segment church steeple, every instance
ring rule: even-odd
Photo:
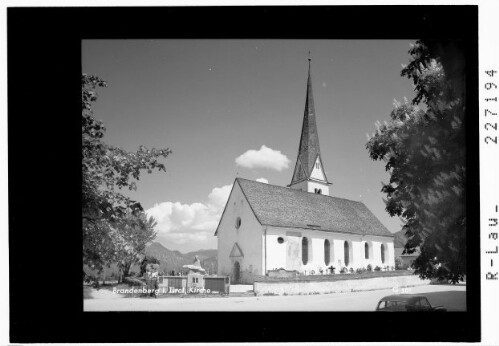
[[[308,59],[309,63],[306,96],[304,115],[301,135],[297,159],[290,187],[317,193],[328,194],[329,190],[328,186],[331,185],[328,181],[323,168],[319,144],[315,109],[312,86],[311,69],[311,60],[310,55]]]

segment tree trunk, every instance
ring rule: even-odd
[[[123,277],[125,277],[129,276],[130,266],[131,268],[131,262],[126,262],[123,267]]]

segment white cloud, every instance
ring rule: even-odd
[[[235,159],[236,164],[243,167],[248,168],[266,168],[275,170],[280,171],[289,167],[290,160],[284,155],[280,151],[269,148],[264,145],[258,150],[249,150]]]
[[[232,189],[232,184],[218,188],[214,188],[210,194],[208,196],[210,206],[211,205],[218,208],[222,208],[223,209],[226,203]]]
[[[259,178],[255,180],[258,182],[259,182],[267,184],[270,182],[268,180],[262,177],[263,178]]]
[[[158,238],[165,239],[167,248],[169,242],[178,245],[189,243],[198,243],[192,247],[199,249],[205,247],[207,242],[212,238],[232,188],[232,185],[224,185],[226,186],[214,188],[208,196],[206,204],[198,202],[190,204],[183,204],[180,202],[163,202],[156,204],[145,212],[154,217],[158,223],[156,227],[158,234]]]

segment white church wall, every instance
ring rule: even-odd
[[[358,261],[358,254],[356,249],[360,246],[354,245],[360,241],[360,236],[351,234],[334,233],[330,232],[312,231],[313,242],[315,246],[313,250],[318,256],[317,260],[314,261],[305,267],[308,273],[311,269],[316,273],[321,270],[326,273],[331,265],[335,268],[335,272],[338,273],[341,267],[345,266],[344,261],[344,245],[345,241],[349,241],[349,261],[350,259],[349,267],[354,267]],[[330,263],[326,266],[324,255],[325,238],[329,240],[331,249],[330,254]]]
[[[373,242],[374,241],[366,239],[368,240],[363,240],[361,243],[361,249],[362,267],[366,268],[369,264],[373,265],[374,256],[373,249]],[[366,255],[365,247],[367,243],[368,249],[368,255],[366,258],[365,253]]]
[[[296,270],[301,271],[302,263],[302,246],[303,232],[298,229],[268,226],[266,229],[267,246],[264,250],[266,253],[266,271],[281,268],[288,270]],[[283,244],[279,244],[276,240],[280,237],[284,239]],[[311,254],[309,250],[309,260]],[[311,242],[310,237],[309,240]]]
[[[321,180],[325,181],[325,176],[322,169],[323,169],[322,165],[320,162],[320,160],[318,156],[314,166],[314,167],[310,175],[311,178],[314,179]]]
[[[329,196],[329,186],[326,184],[322,184],[317,182],[309,181],[308,184],[308,192],[314,193],[315,191],[315,189],[321,189],[321,194]]]
[[[388,242],[387,241],[388,251],[388,263],[387,265],[395,267],[395,257],[394,242],[392,241]]]
[[[287,243],[286,250],[286,270],[293,270],[300,271],[302,266],[302,253],[301,255],[302,247],[302,233],[296,230],[287,230],[286,233],[286,238]]]
[[[345,241],[349,241],[349,263],[346,267],[355,269],[360,268],[366,268],[369,263],[373,269],[377,266],[383,267],[388,266],[394,266],[394,261],[393,238],[385,237],[365,236],[350,234],[326,232],[304,229],[273,227],[268,226],[267,229],[267,270],[282,268],[289,270],[297,270],[302,273],[310,274],[313,270],[314,274],[319,274],[321,269],[326,274],[328,267],[332,265],[337,273],[345,266],[344,257],[344,245]],[[303,237],[307,237],[309,241],[309,252],[307,265],[302,263],[302,241]],[[326,266],[324,254],[324,242],[327,238],[330,243],[330,263]],[[384,243],[387,250],[385,264],[381,263],[381,244]],[[366,241],[369,245],[369,258],[365,259],[365,248],[364,248]],[[298,243],[297,250],[292,255],[290,252],[290,245]],[[280,245],[277,240],[281,236],[285,242]],[[294,256],[294,261],[290,260],[290,255]],[[290,265],[290,263],[298,263],[298,265]]]
[[[311,238],[312,248],[312,252],[313,256],[310,261],[313,266],[314,264],[317,269],[315,271],[317,275],[319,271],[321,269],[323,269],[324,270],[326,266],[325,262],[324,253],[324,244],[325,238],[319,237],[313,237]]]
[[[373,244],[373,266],[380,266],[382,265],[381,260],[381,243],[382,243],[379,239],[372,242]]]
[[[301,182],[291,186],[291,188],[308,192],[313,193],[315,192],[315,189],[321,189],[322,191],[321,195],[329,195],[329,186],[326,184],[322,184],[317,182],[311,181],[303,181]]]
[[[335,238],[332,243],[333,245],[334,243],[334,260],[332,261],[332,265],[336,268],[335,272],[338,273],[342,266],[344,257],[344,239],[337,239]]]
[[[386,238],[378,237],[377,239],[372,241],[373,245],[373,252],[374,262],[373,266],[386,267],[384,266],[395,267],[394,256],[394,249],[393,238]],[[385,263],[382,262],[381,251],[381,245],[383,244],[385,248]]]
[[[358,268],[362,268],[364,264],[364,253],[363,248],[361,248],[363,241],[360,239],[356,239],[358,240],[352,241],[352,247],[353,258],[349,267]]]
[[[266,252],[267,270],[271,270],[283,268],[286,269],[286,255],[288,244],[290,240],[278,230],[267,227],[266,244]],[[283,238],[283,243],[278,243],[278,238]]]
[[[234,262],[238,261],[240,265],[241,277],[241,282],[252,282],[253,275],[262,275],[262,258],[261,254],[262,244],[262,227],[254,215],[239,185],[235,183],[221,220],[217,235],[218,255],[218,264],[217,275],[233,275]],[[236,242],[242,250],[243,257],[231,258],[230,254]],[[241,218],[241,224],[238,230],[236,227],[236,222],[237,218]]]

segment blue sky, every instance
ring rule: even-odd
[[[395,99],[412,98],[413,88],[410,80],[400,77],[401,64],[408,63],[409,40],[84,40],[82,44],[82,72],[100,76],[108,82],[108,87],[99,91],[99,99],[94,107],[95,116],[103,121],[107,129],[104,141],[127,150],[136,150],[139,146],[169,148],[174,152],[165,162],[167,173],[142,174],[137,191],[130,195],[141,202],[148,213],[158,219],[158,241],[168,248],[185,252],[199,249],[216,248],[216,239],[213,235],[232,183],[237,176],[252,179],[263,178],[272,184],[285,186],[290,183],[297,154],[304,111],[309,50],[312,57],[312,76],[321,152],[327,176],[332,185],[329,193],[333,196],[362,201],[392,233],[400,230],[401,221],[386,214],[380,182],[388,182],[383,162],[371,161],[365,146],[367,133],[375,132],[374,122],[388,120]]]

